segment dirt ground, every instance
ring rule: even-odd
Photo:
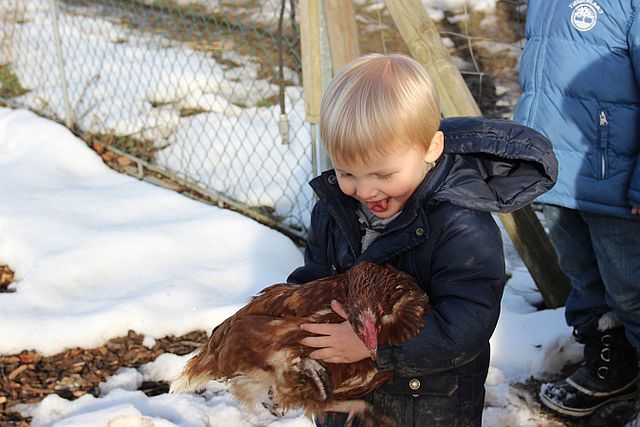
[[[34,351],[24,351],[18,354],[0,357],[0,427],[24,427],[30,425],[30,418],[22,416],[11,408],[17,403],[37,403],[49,394],[57,394],[66,399],[75,399],[85,394],[99,395],[98,384],[104,381],[122,367],[136,367],[156,359],[160,354],[168,352],[182,355],[190,353],[206,340],[206,333],[202,330],[179,337],[167,337],[157,340],[153,348],[148,348],[142,345],[143,336],[130,331],[127,336],[110,340],[102,346],[92,349],[75,348],[46,358]],[[168,383],[154,382],[144,382],[139,390],[150,396],[167,393],[169,389]]]

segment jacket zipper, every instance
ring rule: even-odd
[[[605,178],[607,170],[606,159],[606,154],[608,139],[608,120],[607,115],[605,110],[601,110],[599,113],[600,137],[600,146],[601,168],[601,179]]]
[[[347,244],[352,256],[353,256],[354,260],[357,259],[358,255],[357,255],[354,247],[350,241],[349,236],[350,235],[346,233],[346,231],[345,227],[341,224],[341,221],[336,221],[337,224],[344,236]],[[334,219],[338,217],[334,215]]]

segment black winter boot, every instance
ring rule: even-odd
[[[622,327],[617,327],[603,332],[597,331],[580,335],[574,334],[577,341],[584,344],[584,364],[564,380],[553,383],[543,384],[540,393],[540,397],[543,404],[554,411],[567,416],[576,417],[582,417],[590,415],[603,405],[617,401],[634,399],[638,394],[637,382],[639,377],[637,352],[627,340]]]

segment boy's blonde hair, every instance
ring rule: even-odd
[[[367,161],[372,153],[385,154],[400,145],[423,144],[426,150],[440,124],[440,102],[435,86],[425,69],[416,61],[404,55],[398,54],[370,54],[358,58],[346,65],[331,81],[322,99],[320,114],[320,134],[322,142],[330,157],[348,163]]]

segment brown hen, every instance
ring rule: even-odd
[[[349,413],[347,426],[357,417],[366,425],[393,424],[392,420],[383,417],[369,404],[360,398],[392,378],[391,372],[379,371],[371,358],[352,363],[324,363],[307,357],[312,350],[298,342],[311,334],[299,328],[302,323],[335,323],[345,321],[331,309],[331,301],[335,299],[343,305],[348,314],[348,319],[357,334],[373,353],[379,344],[397,345],[417,334],[424,324],[423,316],[428,307],[428,298],[411,276],[394,268],[362,261],[346,273],[312,281],[302,285],[278,284],[264,289],[246,305],[214,329],[207,344],[187,363],[181,376],[172,383],[171,392],[197,391],[203,388],[209,380],[227,381],[231,392],[237,400],[252,408],[261,404],[273,410],[303,409],[309,418],[322,417],[325,412],[333,411]]]

